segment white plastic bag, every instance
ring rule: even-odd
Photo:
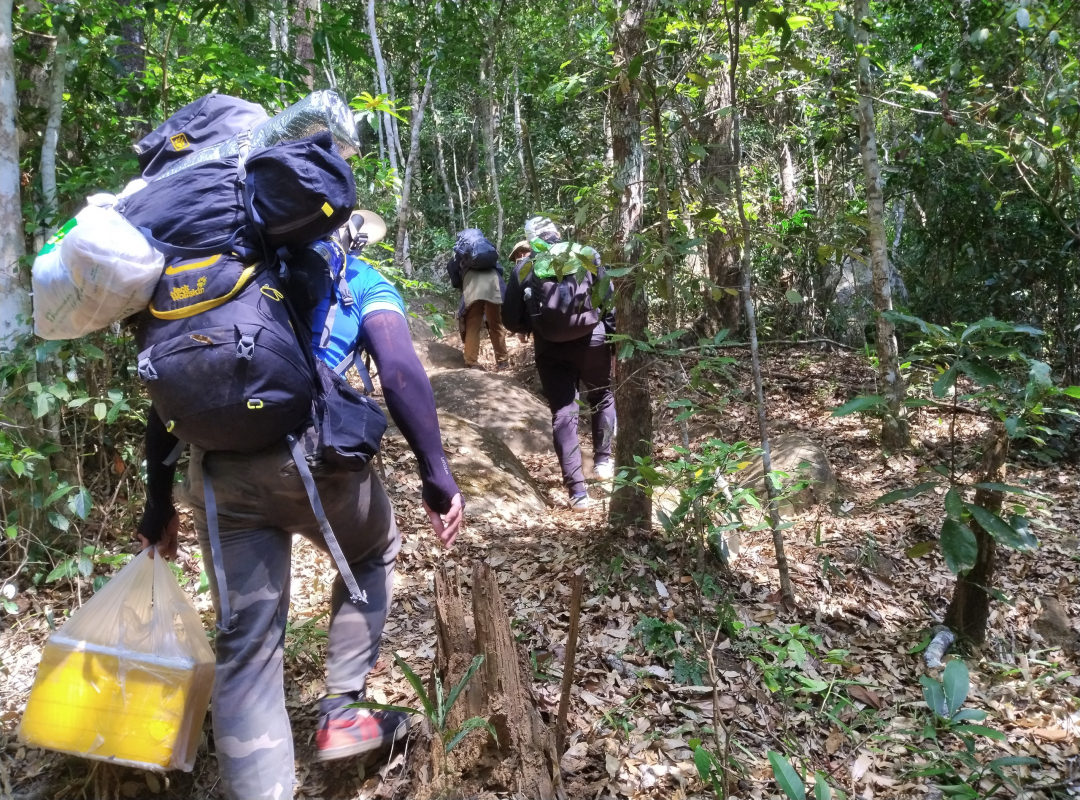
[[[149,558],[149,549],[136,557],[69,619],[65,625],[49,637],[19,730],[20,739],[33,746],[150,769],[192,769],[213,683],[214,659],[199,615],[162,558]]]
[[[75,338],[108,326],[146,308],[164,267],[164,258],[132,225],[110,206],[91,204],[81,211],[55,234],[39,252],[32,269],[35,333],[45,339],[62,339]]]

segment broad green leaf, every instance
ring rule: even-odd
[[[1039,760],[1031,757],[1015,756],[1008,756],[992,760],[987,766],[993,769],[997,769],[1010,766],[1036,765],[1040,763]]]
[[[962,659],[953,659],[946,665],[943,676],[942,685],[945,697],[948,716],[950,717],[958,711],[965,701],[970,689],[969,673],[965,663]]]
[[[999,386],[1004,383],[1004,379],[998,371],[981,363],[964,360],[957,363],[957,367],[976,382],[979,386]]]
[[[954,732],[982,736],[998,741],[1005,741],[1006,735],[1002,732],[982,725],[968,724],[964,724],[953,727]]]
[[[711,778],[711,771],[713,759],[710,753],[703,748],[699,746],[694,749],[693,759],[696,767],[702,780],[708,782]]]
[[[791,304],[795,305],[803,303],[804,299],[800,293],[793,289],[786,290],[785,296],[786,300]]]
[[[985,711],[977,709],[962,709],[952,716],[952,722],[980,722],[986,719],[988,715]]]
[[[939,544],[934,541],[924,541],[911,546],[905,552],[906,556],[913,559],[922,557],[935,549]]]
[[[482,653],[475,656],[471,664],[459,682],[452,690],[446,699],[442,712],[443,716],[447,716],[454,705],[459,695],[473,677],[477,670],[483,662],[485,657]]]
[[[1080,399],[1080,386],[1071,386],[1062,390],[1063,393],[1070,397]]]
[[[108,409],[105,403],[100,401],[94,404],[94,417],[99,420],[104,420],[108,412]]]
[[[976,484],[976,488],[994,491],[1005,492],[1047,501],[1052,499],[1047,495],[1034,492],[1025,488],[996,482],[986,482]]]
[[[959,493],[955,487],[950,487],[945,496],[944,501],[945,510],[949,517],[956,521],[960,521],[962,517],[964,508],[963,501]]]
[[[940,536],[940,542],[942,553],[948,568],[955,575],[972,568],[975,564],[978,553],[978,544],[974,534],[969,527],[951,518],[947,518],[943,523]]]
[[[875,500],[875,504],[880,505],[885,505],[905,499],[909,499],[933,490],[939,485],[937,482],[926,482],[915,486],[897,490],[888,493]]]
[[[93,500],[91,495],[85,487],[79,487],[79,491],[68,500],[68,509],[82,520],[86,520],[93,505]]]
[[[45,393],[41,393],[35,396],[33,415],[35,419],[40,419],[50,412],[51,403],[55,401],[50,394]]]
[[[393,655],[395,661],[404,674],[423,706],[425,715],[434,723],[437,718],[437,712],[431,700],[425,691],[421,680],[398,653],[394,652]]]
[[[796,771],[785,757],[778,753],[770,750],[768,756],[776,781],[789,800],[806,800],[805,788],[803,783]]]
[[[61,579],[70,577],[74,575],[77,568],[75,558],[68,558],[63,561],[54,568],[46,577],[46,582],[51,583]]]
[[[61,531],[67,531],[70,527],[70,521],[63,515],[54,511],[49,511],[47,514],[47,519],[51,525]]]
[[[486,728],[497,744],[498,742],[497,733],[494,727],[484,717],[474,717],[465,721],[457,730],[451,740],[446,743],[445,748],[445,752],[449,752],[473,730],[480,728]]]
[[[1025,8],[1022,7],[1016,10],[1016,25],[1021,29],[1028,29],[1030,22],[1030,16],[1029,11]]]
[[[1016,550],[1034,549],[1037,543],[1029,532],[1025,535],[1021,532],[1015,530],[999,516],[975,504],[965,504],[975,521],[990,535],[1001,544]]]
[[[930,709],[938,716],[944,716],[947,709],[945,698],[941,683],[928,675],[920,675],[919,681],[923,688],[924,699]]]
[[[84,577],[89,577],[93,572],[93,563],[90,558],[83,556],[79,556],[77,564],[77,569],[80,575]]]
[[[957,365],[954,364],[940,376],[934,383],[932,387],[932,392],[935,397],[942,398],[946,396],[955,383],[958,372]]]
[[[43,504],[46,507],[50,506],[76,488],[64,482],[56,489],[48,495]]]
[[[833,411],[831,416],[836,417],[840,417],[856,413],[882,409],[886,406],[884,400],[879,396],[862,396],[849,401]]]
[[[822,772],[815,772],[815,800],[831,800],[832,796],[832,790]]]
[[[396,712],[411,714],[423,714],[421,710],[409,707],[371,702],[364,701],[347,705],[346,708],[358,708],[372,710]]]

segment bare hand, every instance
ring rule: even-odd
[[[179,513],[174,513],[165,527],[156,545],[155,550],[168,560],[173,560],[177,557],[178,535],[180,522]],[[149,540],[141,534],[137,534],[142,550],[152,547]],[[151,559],[156,554],[151,551]]]
[[[424,508],[427,513],[432,526],[435,533],[445,548],[451,548],[460,530],[463,519],[463,502],[462,497],[460,492],[453,497],[450,509],[446,513],[441,515],[437,512],[433,511],[425,501]]]

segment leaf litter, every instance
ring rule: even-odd
[[[832,504],[794,514],[785,536],[799,608],[791,614],[780,606],[769,530],[746,532],[729,571],[708,567],[719,592],[704,599],[693,577],[694,554],[683,541],[665,541],[662,531],[614,537],[605,532],[603,503],[591,514],[574,515],[556,504],[547,514],[470,515],[455,550],[443,552],[429,532],[409,454],[396,440],[388,440],[382,461],[404,541],[381,656],[369,682],[370,700],[412,706],[413,693],[389,654],[396,651],[421,673],[435,656],[433,577],[436,565],[464,566],[479,558],[495,568],[541,713],[554,723],[568,628],[571,575],[584,564],[586,579],[566,747],[560,762],[570,798],[711,798],[694,763],[694,739],[715,750],[714,715],[726,726],[734,764],[727,788],[732,799],[781,797],[767,753],[785,751],[792,763],[827,774],[853,798],[935,797],[930,779],[915,774],[928,764],[919,749],[925,709],[919,678],[926,670],[918,650],[946,609],[954,580],[937,549],[911,548],[935,538],[943,514],[944,488],[882,506],[875,499],[934,477],[948,441],[948,420],[929,408],[914,412],[912,453],[883,458],[870,423],[858,416],[831,419],[831,410],[873,383],[864,361],[852,355],[784,353],[765,363],[773,435],[801,431],[823,446],[840,480],[841,496]],[[1004,741],[979,740],[979,759],[1029,755],[1038,765],[1016,767],[1027,798],[1049,797],[1072,784],[1080,752],[1080,682],[1074,649],[1048,641],[1039,624],[1046,596],[1055,598],[1075,636],[1080,528],[1080,473],[1070,464],[1047,468],[1013,462],[1008,480],[1047,495],[1055,531],[1044,531],[1036,553],[999,552],[998,587],[1013,603],[994,603],[985,647],[964,655],[972,673],[968,706],[989,712],[986,724],[1005,733]],[[14,734],[49,627],[46,618],[75,603],[71,582],[40,586],[23,614],[5,616],[0,641],[4,690],[0,702],[0,790],[21,798],[104,796],[220,797],[209,722],[194,773],[157,776],[22,747]],[[294,549],[292,603],[286,639],[286,699],[295,732],[298,798],[405,798],[412,783],[409,744],[379,761],[345,760],[322,765],[313,759],[317,702],[326,689],[323,676],[332,564],[302,539]],[[776,660],[762,648],[798,625],[821,640],[803,659],[799,674],[830,687],[827,692],[769,691],[764,673]],[[754,409],[737,395],[721,414],[689,420],[691,446],[714,435],[728,442],[757,440]],[[714,694],[693,639],[696,620],[725,610],[744,627],[734,636],[720,635],[713,651],[718,691]],[[543,491],[555,500],[563,494],[554,456],[529,456],[522,459]],[[658,458],[672,457],[684,432],[671,409],[658,413],[655,444]],[[966,414],[958,423],[962,470],[974,466],[984,421]],[[198,589],[200,560],[192,554],[191,523],[184,517],[185,551],[179,562],[187,589]],[[678,377],[656,370],[657,407],[664,409],[663,394],[687,390]],[[209,631],[213,627],[209,595],[194,595]],[[791,672],[798,649],[789,646],[781,666]],[[942,735],[944,750],[961,748],[954,736]],[[649,630],[664,643],[647,647]],[[471,571],[460,569],[466,589]]]

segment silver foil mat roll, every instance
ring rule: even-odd
[[[353,112],[345,101],[333,90],[320,90],[313,93],[254,128],[250,136],[250,152],[284,142],[295,141],[325,130],[331,132],[340,155],[344,158],[359,154],[359,142]],[[240,137],[233,137],[223,142],[203,149],[179,161],[173,166],[156,176],[157,180],[205,162],[222,159],[237,154],[240,149]]]

